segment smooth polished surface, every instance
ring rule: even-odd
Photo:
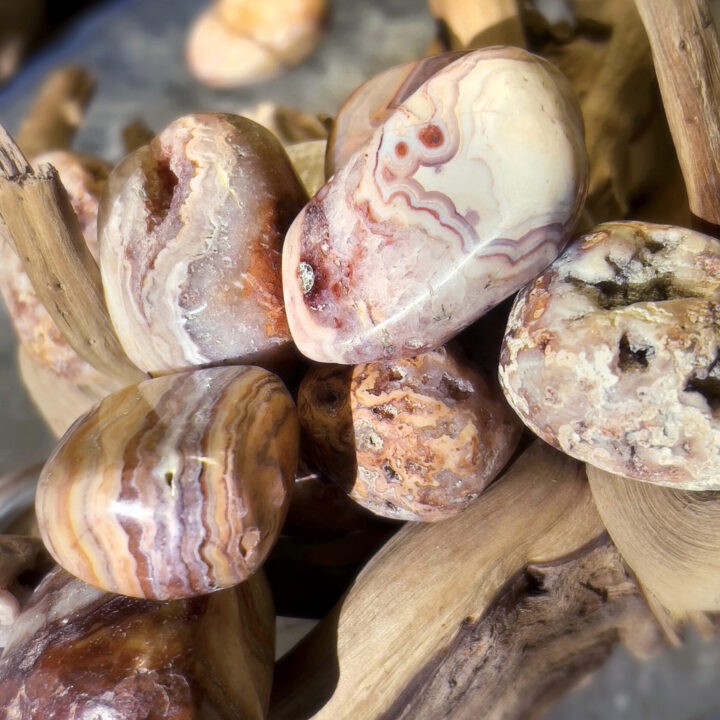
[[[628,222],[603,224],[577,240],[549,269],[519,293],[509,319],[499,372],[508,399],[528,427],[546,441],[570,455],[609,472],[644,481],[693,490],[720,490],[720,241],[694,231],[667,226]]]
[[[302,66],[271,82],[221,93],[192,82],[183,62],[184,42],[189,24],[198,10],[198,0],[114,0],[66,29],[44,53],[28,66],[15,83],[3,89],[0,116],[13,130],[29,103],[40,77],[48,68],[62,62],[78,62],[90,68],[98,77],[98,90],[76,144],[79,148],[117,160],[122,154],[121,127],[134,117],[141,116],[152,128],[160,129],[178,115],[203,108],[230,111],[264,100],[334,113],[350,91],[372,74],[421,56],[434,30],[426,0],[367,0],[334,2],[330,30],[315,53]],[[547,717],[553,720],[712,720],[720,707],[720,694],[717,681],[720,664],[720,645],[692,635],[685,646],[648,661],[640,662],[619,646],[610,662],[589,683],[563,698]],[[0,463],[6,471],[44,457],[54,443],[33,411],[16,374],[14,341],[4,309],[0,307],[0,425],[2,432]],[[566,6],[565,0],[555,0],[554,5]]]
[[[201,370],[148,380],[108,396],[68,431],[45,465],[38,484],[36,508],[42,538],[53,557],[71,573],[104,590],[153,599],[184,598],[235,585],[248,577],[260,566],[279,534],[288,506],[297,462],[298,426],[294,404],[278,377],[257,367],[230,367]]]
[[[272,599],[264,577],[258,575],[238,587],[200,598],[170,602],[150,602],[102,592],[57,569],[41,583],[15,623],[0,663],[0,706],[3,718],[18,720],[58,719],[102,720],[260,720],[266,717],[273,666],[273,618]]]
[[[374,76],[354,90],[339,110],[331,130],[325,164],[326,174],[329,177],[350,159],[395,110],[426,81],[442,68],[458,59],[463,53],[446,53],[393,67]]]
[[[518,48],[491,48],[466,54],[433,74],[384,121],[371,137],[310,201],[288,231],[283,251],[283,287],[290,331],[300,351],[316,361],[354,363],[413,356],[442,344],[532,278],[555,258],[567,241],[584,199],[587,166],[578,106],[566,81],[549,63]]]
[[[100,264],[108,309],[122,346],[135,364],[147,373],[158,374],[223,362],[248,363],[276,360],[288,354],[291,341],[283,307],[281,283],[281,248],[285,232],[307,197],[279,141],[268,130],[243,117],[226,114],[187,115],[171,123],[151,142],[126,158],[112,171],[99,213]]]

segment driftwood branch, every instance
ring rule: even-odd
[[[343,600],[277,668],[271,715],[272,720],[376,718],[441,718],[450,706],[454,717],[523,717],[528,705],[516,693],[528,693],[538,704],[550,699],[605,658],[612,643],[632,627],[639,631],[635,644],[647,650],[659,637],[655,624],[615,552],[601,538],[605,532],[594,506],[581,465],[537,442],[472,506],[455,518],[432,525],[407,525],[367,564]],[[530,662],[526,685],[521,678],[525,661]],[[543,667],[551,668],[546,682]]]
[[[720,492],[689,491],[643,483],[588,466],[587,470],[594,499],[610,535],[643,587],[654,595],[673,617],[683,619],[696,612],[720,613]]]
[[[678,155],[689,198],[691,211],[703,222],[716,226],[720,224],[720,131],[717,114],[720,103],[720,42],[707,0],[636,0],[636,4],[650,40],[654,63],[670,128]]]
[[[107,376],[126,383],[134,382],[145,377],[128,359],[115,336],[104,301],[99,270],[84,241],[76,215],[54,168],[46,165],[35,172],[5,130],[0,127],[0,216],[3,222],[2,233],[5,240],[12,242],[40,299],[69,343],[78,354]]]
[[[17,135],[17,143],[25,155],[31,159],[47,151],[68,149],[83,119],[85,109],[95,90],[95,81],[91,74],[81,67],[66,66],[54,70],[44,81],[30,109],[20,125]]]
[[[383,716],[387,720],[474,720],[481,717],[487,720],[527,719],[540,717],[551,703],[606,661],[618,641],[640,656],[647,656],[663,645],[661,635],[637,585],[630,578],[619,554],[610,541],[605,537],[574,556],[549,564],[530,565],[512,581],[479,621],[462,626],[444,654],[429,664]]]

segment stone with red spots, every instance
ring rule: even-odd
[[[567,81],[546,61],[517,48],[492,48],[420,61],[415,70],[408,65],[382,74],[389,85],[385,93],[377,82],[369,84],[369,105],[363,107],[359,90],[350,104],[372,121],[355,125],[345,118],[331,148],[337,171],[294,221],[287,234],[283,251],[283,292],[290,331],[300,351],[313,360],[351,364],[412,356],[439,346],[533,278],[555,258],[569,238],[585,198],[587,167],[580,113]]]

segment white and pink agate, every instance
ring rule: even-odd
[[[139,368],[154,375],[202,366],[229,363],[276,363],[288,356],[292,346],[284,312],[281,285],[281,247],[286,230],[308,198],[280,142],[268,130],[248,119],[226,113],[188,115],[174,121],[147,145],[127,157],[111,173],[99,216],[100,264],[107,306],[117,335],[129,357]]]
[[[508,321],[500,363],[500,378],[507,398],[526,425],[544,440],[569,455],[616,475],[688,490],[720,490],[720,240],[684,228],[636,222],[606,223],[580,238],[542,274],[519,293]]]
[[[567,82],[549,63],[522,50],[498,47],[471,52],[440,68],[401,103],[304,208],[287,233],[283,254],[283,287],[290,331],[300,351],[313,360],[352,364],[384,358],[409,357],[440,345],[534,277],[558,255],[568,240],[585,196],[587,166],[580,113]]]

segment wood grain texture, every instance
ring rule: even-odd
[[[655,486],[610,473],[588,465],[587,470],[593,495],[601,517],[619,551],[640,582],[675,618],[682,619],[697,612],[720,612],[720,492],[694,492]]]
[[[511,45],[525,47],[525,37],[517,0],[484,0],[480,3],[476,0],[429,0],[429,9],[433,16],[442,23],[449,43],[449,49],[453,50],[477,48],[494,45]]]
[[[645,657],[663,647],[661,632],[638,586],[633,580],[615,547],[605,536],[571,557],[551,563],[530,565],[509,582],[484,616],[478,620],[468,619],[449,646],[424,667],[380,720],[529,720],[542,717],[550,704],[602,666],[619,641],[638,656]]]
[[[0,127],[0,230],[5,241],[12,243],[23,262],[26,271],[39,298],[72,348],[83,358],[101,372],[124,383],[135,382],[144,376],[129,360],[115,336],[104,302],[99,269],[83,238],[80,226],[67,194],[52,166],[44,166],[35,172],[5,130]]]
[[[66,432],[73,422],[103,398],[112,392],[119,390],[124,384],[100,374],[93,380],[87,378],[80,382],[57,374],[45,364],[40,362],[23,347],[19,345],[17,355],[17,365],[24,388],[40,415],[54,435],[59,438]]]
[[[67,342],[38,296],[20,258],[9,241],[0,241],[0,290],[21,346],[37,365],[44,366],[50,374],[60,378],[67,383],[81,385],[112,384],[112,380],[81,358]],[[49,163],[56,170],[80,224],[84,240],[93,258],[97,259],[97,217],[99,198],[111,166],[107,163],[94,157],[66,151],[53,151],[37,157],[34,165]]]
[[[670,128],[678,155],[693,214],[710,225],[720,225],[720,127],[716,108],[720,105],[720,43],[709,3],[705,0],[635,0],[650,41],[655,67]]]
[[[378,718],[390,711],[394,702],[433,659],[443,654],[463,628],[481,618],[508,582],[529,564],[544,563],[574,554],[603,533],[581,465],[537,442],[464,513],[438,524],[406,525],[367,565],[336,609],[277,667],[271,716],[275,720]]]

